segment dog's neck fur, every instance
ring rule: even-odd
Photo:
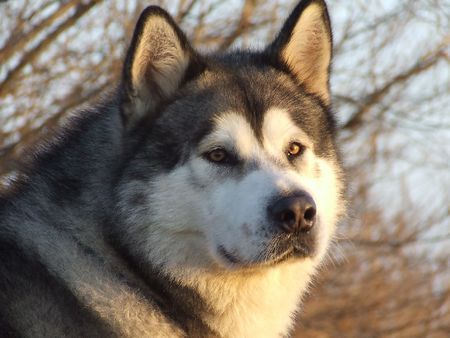
[[[311,278],[315,271],[316,266],[311,259],[305,259],[280,263],[276,265],[250,269],[223,270],[215,269],[208,270],[203,268],[161,270],[155,267],[151,267],[136,256],[122,244],[114,245],[121,248],[120,254],[132,267],[134,272],[145,285],[144,289],[148,289],[153,294],[158,295],[158,299],[152,299],[169,318],[179,324],[180,329],[186,332],[186,336],[205,337],[286,337],[293,327],[295,314],[299,307],[302,297],[307,291]]]
[[[204,301],[199,316],[210,329],[222,337],[282,337],[288,334],[292,326],[295,313],[298,308],[301,298],[307,289],[311,274],[314,270],[313,263],[302,262],[290,262],[271,267],[262,268],[261,270],[245,272],[207,273],[193,274],[179,278],[178,284],[189,288]]]

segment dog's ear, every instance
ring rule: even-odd
[[[329,85],[329,71],[332,54],[332,35],[329,17],[326,5],[323,0],[302,0],[295,8],[284,24],[279,34],[273,42],[268,48],[271,57],[275,62],[280,63],[290,71],[304,87],[307,92],[314,94],[321,98],[325,104],[329,104],[330,100]]]
[[[129,50],[128,50],[123,70],[122,83],[122,109],[127,125],[132,124],[143,116],[155,110],[161,102],[170,98],[177,90],[181,84],[196,73],[200,72],[201,64],[198,56],[189,43],[186,37],[168,13],[159,7],[155,6],[150,6],[143,11],[137,23]]]

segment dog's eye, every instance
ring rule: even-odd
[[[297,157],[303,154],[306,148],[301,144],[297,142],[291,142],[288,147],[286,151],[286,154],[289,160],[292,160]]]
[[[228,160],[229,156],[227,152],[223,149],[221,148],[218,148],[214,149],[205,154],[206,158],[210,161],[216,163],[224,163]]]

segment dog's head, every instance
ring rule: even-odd
[[[335,143],[335,122],[330,112],[329,69],[332,51],[329,17],[323,0],[301,1],[289,17],[275,40],[263,51],[236,51],[221,55],[200,56],[189,44],[185,36],[167,13],[156,6],[147,8],[139,20],[124,67],[121,107],[130,139],[130,157],[117,191],[121,238],[129,249],[168,271],[193,268],[222,270],[271,266],[287,261],[321,261],[343,208],[341,171]]]

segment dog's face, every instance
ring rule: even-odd
[[[124,79],[126,96],[123,106],[124,113],[131,121],[130,133],[140,140],[123,176],[118,192],[120,217],[125,225],[120,230],[126,244],[151,262],[170,272],[186,269],[234,270],[270,266],[287,261],[310,260],[318,263],[323,256],[343,208],[341,171],[334,141],[334,121],[329,111],[328,69],[331,53],[331,41],[326,10],[321,1],[308,1],[297,6],[276,40],[263,52],[237,52],[222,56],[199,57],[188,45],[183,35],[167,15],[159,9],[152,8],[141,17],[127,60]],[[139,69],[145,63],[138,57],[155,58],[166,42],[162,42],[161,36],[172,41],[159,60],[151,60],[151,68]]]

